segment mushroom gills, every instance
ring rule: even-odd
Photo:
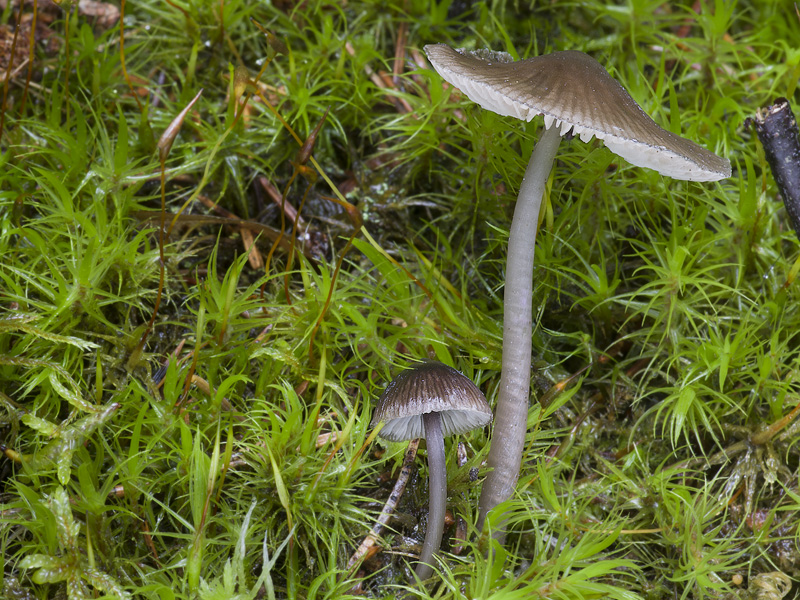
[[[424,416],[416,416],[412,415],[395,419],[386,423],[381,432],[381,437],[390,441],[403,441],[408,439],[421,438],[427,439],[427,433],[423,425]],[[442,428],[450,434],[461,434],[484,425],[485,421],[476,420],[476,411],[458,410],[447,410],[440,413],[442,424]]]

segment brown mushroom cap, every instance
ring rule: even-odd
[[[634,165],[653,169],[677,179],[696,181],[714,181],[731,176],[730,162],[694,143],[661,128],[645,113],[621,85],[593,57],[578,51],[563,51],[514,62],[509,54],[485,51],[454,50],[443,43],[424,47],[429,60],[442,77],[484,108],[502,115],[529,121],[536,115],[543,114],[546,129],[555,124],[563,135],[571,130],[586,143],[593,136],[601,139],[610,150]]]
[[[390,441],[399,441],[425,437],[422,415],[426,413],[440,412],[443,435],[461,434],[492,422],[492,413],[484,395],[471,380],[455,369],[438,362],[427,362],[402,372],[388,384],[377,404],[371,426],[383,421],[387,422],[378,435]]]

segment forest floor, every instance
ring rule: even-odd
[[[139,0],[118,6],[99,2],[2,2],[0,6],[0,427],[0,597],[17,599],[110,597],[160,599],[427,597],[458,598],[779,599],[800,589],[800,419],[800,285],[793,270],[800,248],[749,119],[780,96],[798,104],[800,18],[791,3],[767,0],[674,2],[364,1]],[[463,371],[495,404],[500,377],[505,251],[517,190],[543,122],[527,123],[482,110],[444,82],[427,62],[423,46],[442,42],[456,47],[501,49],[520,59],[560,50],[582,50],[599,60],[658,124],[732,161],[733,176],[715,183],[680,182],[624,162],[597,141],[563,140],[548,186],[536,247],[532,395],[522,473],[515,496],[503,506],[509,535],[492,553],[474,527],[491,427],[446,440],[451,515],[435,579],[418,586],[410,570],[425,531],[428,495],[424,443],[395,515],[370,551],[351,560],[391,493],[407,445],[377,440],[370,425],[375,400],[395,374],[423,359],[436,359]]]

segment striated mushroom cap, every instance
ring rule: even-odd
[[[693,142],[663,129],[648,116],[621,85],[593,57],[578,51],[563,51],[514,62],[509,54],[487,51],[455,50],[444,44],[426,45],[425,50],[432,65],[444,79],[459,89],[471,100],[484,108],[502,115],[529,121],[536,115],[543,115],[546,129],[555,125],[563,136],[571,130],[586,143],[594,136],[603,141],[611,151],[636,166],[650,168],[676,179],[695,181],[715,181],[731,176],[730,162],[712,153]]]
[[[425,437],[422,414],[436,412],[440,413],[443,435],[460,434],[486,425],[492,421],[492,413],[484,395],[471,380],[455,369],[438,362],[426,362],[416,367],[403,371],[389,383],[378,401],[371,425],[375,426],[382,421],[386,423],[378,436],[391,441],[400,441]]]

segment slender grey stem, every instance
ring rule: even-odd
[[[423,414],[423,421],[427,446],[427,450],[429,477],[429,508],[426,535],[415,572],[419,579],[427,579],[432,573],[433,557],[438,551],[440,546],[444,528],[447,493],[446,463],[445,459],[444,440],[442,431],[440,414],[436,412]]]
[[[489,472],[482,488],[478,526],[482,527],[489,511],[512,495],[519,475],[526,434],[529,404],[532,324],[532,283],[536,236],[540,207],[547,181],[561,137],[557,127],[553,126],[544,131],[535,147],[523,180],[514,213],[509,237],[504,294],[504,322],[501,378],[492,434],[491,448],[488,457]],[[497,536],[502,540],[504,533],[501,529]]]

